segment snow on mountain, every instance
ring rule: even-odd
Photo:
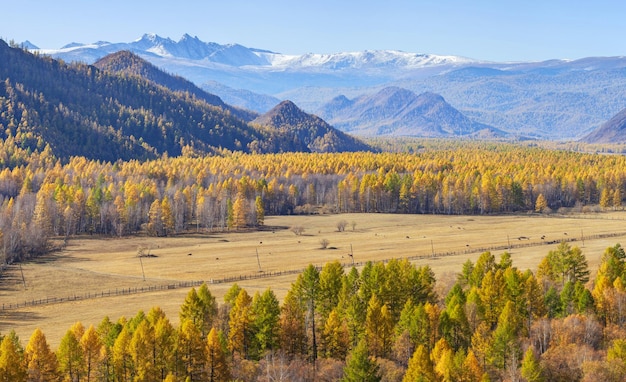
[[[336,70],[347,69],[384,68],[393,67],[407,69],[412,69],[421,68],[429,66],[460,65],[472,63],[476,63],[475,60],[457,56],[444,56],[410,53],[392,50],[380,50],[378,51],[372,51],[352,52],[329,54],[315,54],[311,53],[303,55],[261,54],[266,57],[272,66],[278,68],[298,68],[315,67]]]
[[[20,45],[23,49],[32,50],[38,50],[39,48],[28,40],[25,41],[20,44]]]
[[[389,50],[320,54],[290,55],[233,44],[208,43],[186,34],[176,41],[153,34],[146,34],[130,43],[115,43],[103,42],[87,44],[72,43],[56,50],[41,49],[40,53],[69,62],[82,62],[90,64],[107,55],[122,50],[131,51],[167,72],[176,74],[186,78],[200,86],[210,81],[219,82],[231,88],[272,95],[284,99],[280,94],[297,88],[346,87],[358,88],[384,85],[389,82],[410,76],[436,75],[472,63],[479,63],[463,57],[420,54]]]
[[[198,38],[186,34],[178,41],[152,34],[145,34],[131,43],[118,43],[100,42],[88,44],[71,43],[59,49],[41,49],[42,53],[65,59],[77,60],[90,63],[116,50],[126,50],[165,58],[182,59],[215,63],[236,67],[253,66],[276,70],[295,69],[319,69],[331,70],[396,68],[411,69],[433,66],[463,65],[477,61],[462,57],[420,54],[389,50],[321,54],[287,55],[260,49],[248,48],[238,44],[227,44],[223,45],[211,42],[203,42]],[[101,56],[94,59],[94,50],[101,50]]]

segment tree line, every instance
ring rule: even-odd
[[[74,157],[64,164],[45,149],[26,157],[29,151],[17,149],[5,152],[6,163],[0,172],[0,249],[7,264],[49,251],[49,238],[88,234],[122,236],[144,231],[161,237],[191,231],[206,232],[259,227],[267,215],[360,212],[435,214],[493,214],[533,211],[546,212],[583,211],[599,208],[621,208],[624,196],[626,159],[621,156],[577,153],[516,146],[464,143],[452,148],[431,149],[416,153],[305,153],[253,154],[231,153],[226,155],[197,157],[193,155],[172,158],[165,156],[157,160],[104,162]]]
[[[219,304],[205,284],[190,290],[179,309],[179,324],[175,326],[159,307],[114,321],[106,317],[96,326],[86,327],[79,322],[69,328],[55,351],[51,349],[43,332],[37,328],[24,347],[14,331],[4,335],[0,344],[0,380],[21,381],[276,381],[554,381],[619,381],[626,378],[626,303],[626,254],[619,244],[605,250],[595,280],[591,281],[586,258],[580,248],[562,242],[547,254],[535,273],[517,269],[506,251],[498,259],[489,252],[483,253],[476,262],[466,261],[451,282],[437,282],[429,266],[416,267],[406,260],[392,260],[385,264],[368,262],[363,268],[346,270],[337,262],[328,263],[319,269],[310,264],[291,285],[281,305],[271,288],[251,295],[235,283]]]

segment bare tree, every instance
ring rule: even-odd
[[[328,247],[329,243],[330,243],[328,239],[320,239],[320,244],[322,249],[326,249]]]
[[[341,232],[345,231],[345,229],[348,224],[349,223],[345,220],[342,220],[338,222],[336,226],[338,231]]]
[[[299,225],[296,225],[291,227],[291,231],[297,236],[300,236],[305,231],[304,227],[303,227]]]

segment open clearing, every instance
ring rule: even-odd
[[[349,266],[353,259],[358,262],[410,257],[424,257],[413,261],[416,266],[430,265],[439,279],[451,278],[468,258],[475,261],[484,250],[489,249],[498,257],[509,245],[514,265],[521,269],[535,269],[540,260],[562,240],[574,240],[570,245],[580,247],[587,257],[593,277],[605,249],[623,241],[626,234],[626,212],[619,211],[575,216],[508,215],[504,216],[470,216],[358,214],[266,217],[266,230],[230,233],[192,234],[170,238],[135,237],[125,238],[100,238],[82,237],[71,239],[64,250],[19,266],[13,266],[0,279],[0,306],[50,298],[106,294],[117,290],[169,285],[186,281],[207,281],[242,275],[258,275],[267,273],[303,269],[309,264],[321,265],[335,259]],[[133,316],[140,310],[148,311],[152,306],[160,306],[174,324],[178,323],[178,309],[190,288],[179,288],[110,297],[100,297],[68,302],[30,306],[24,308],[0,310],[0,334],[14,329],[25,344],[35,328],[41,327],[54,349],[73,323],[80,321],[85,325],[97,325],[106,315],[115,320],[122,316]],[[236,281],[251,294],[271,287],[281,300],[297,275],[288,275]],[[220,300],[233,283],[228,282],[209,285],[211,292]],[[288,228],[299,225],[305,229],[298,237]],[[348,223],[344,232],[337,232],[337,223],[343,220]],[[140,248],[152,256],[140,258],[137,253]],[[322,249],[319,242],[324,238],[328,241],[328,249]]]

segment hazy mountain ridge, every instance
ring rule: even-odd
[[[548,139],[578,139],[600,125],[626,106],[626,69],[615,67],[614,62],[607,69],[595,70],[566,69],[561,65],[550,69],[544,68],[525,70],[500,70],[489,68],[465,68],[421,81],[402,82],[407,88],[417,92],[431,91],[442,95],[452,104],[469,117],[479,122],[498,127],[510,132],[522,132],[527,135]],[[582,67],[582,63],[572,62],[573,67]]]
[[[335,126],[343,130],[357,135],[372,136],[390,135],[395,136],[441,137],[457,137],[470,136],[481,130],[490,130],[495,134],[497,129],[471,120],[450,105],[438,94],[427,92],[418,95],[409,90],[396,87],[387,87],[374,94],[362,96],[352,100],[344,96],[337,97],[320,109],[318,114]],[[505,137],[505,133],[499,132],[500,136]]]
[[[626,143],[626,108],[625,108],[608,121],[583,138],[582,141],[589,143],[616,143],[614,144]]]
[[[281,102],[280,99],[272,96],[253,92],[243,89],[234,89],[215,81],[210,81],[205,83],[201,87],[203,90],[212,94],[220,94],[221,99],[228,104],[233,105],[237,105],[244,108],[261,114],[268,111]]]

